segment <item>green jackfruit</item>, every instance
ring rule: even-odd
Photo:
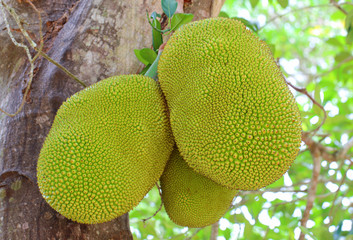
[[[161,56],[158,67],[159,80],[170,111],[171,126],[176,143],[182,155],[186,161],[194,170],[218,183],[233,189],[246,190],[254,190],[268,185],[279,179],[289,168],[296,157],[301,141],[301,125],[300,114],[294,98],[287,85],[267,45],[252,33],[239,21],[222,18],[212,18],[186,24],[176,31],[167,43]]]
[[[51,129],[45,141],[40,153],[37,170],[38,183],[41,193],[50,206],[66,217],[76,222],[93,224],[109,221],[127,212],[139,203],[160,177],[172,151],[174,143],[166,113],[167,109],[159,86],[153,79],[138,75],[127,75],[105,79],[77,93],[68,99],[59,109]]]
[[[162,194],[162,199],[167,213],[172,221],[181,226],[194,227],[203,227],[217,222],[225,213],[229,208],[234,198],[238,191],[229,189],[216,183],[209,179],[197,173],[190,168],[180,155],[179,151],[175,148],[160,179]]]

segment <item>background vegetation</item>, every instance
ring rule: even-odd
[[[229,239],[316,239],[320,240],[331,239],[353,239],[352,219],[353,215],[353,97],[353,2],[314,0],[304,0],[300,1],[276,0],[261,1],[257,0],[227,0],[220,15],[226,17],[238,17],[262,39],[270,45],[279,64],[282,68],[295,96],[302,115],[303,127],[303,142],[300,153],[290,170],[278,182],[258,191],[242,191],[234,200],[233,205],[221,220],[213,228],[213,233],[218,226],[218,240]],[[137,208],[130,213],[130,223],[135,239],[211,239],[212,225],[202,229],[190,229],[181,227],[172,223],[163,209],[147,221],[140,220],[153,215],[161,205],[158,191],[155,187]]]

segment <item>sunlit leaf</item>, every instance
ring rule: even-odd
[[[310,236],[312,239],[317,240],[317,238],[311,233],[309,229],[302,226],[299,226],[300,230],[304,233]]]
[[[288,0],[277,0],[279,4],[280,4],[282,8],[286,8],[288,5]]]
[[[226,12],[222,11],[221,11],[218,16],[219,17],[229,18],[229,16]]]
[[[250,0],[250,1],[252,8],[255,8],[259,1],[260,0]]]
[[[152,29],[152,41],[153,49],[156,50],[158,49],[163,42],[163,38],[161,32],[158,31],[153,28]],[[161,24],[159,20],[155,19],[152,22],[152,26],[160,30],[161,30]]]
[[[338,225],[336,230],[333,235],[334,240],[338,240],[340,238],[342,230],[343,221],[341,221]]]
[[[338,39],[339,38],[332,37],[334,38],[330,38],[326,41],[328,44],[340,47],[344,46],[342,44]]]
[[[134,52],[136,56],[142,63],[146,65],[151,64],[153,63],[157,56],[157,55],[152,49],[146,48],[142,48],[144,49],[135,49]]]
[[[255,24],[253,24],[247,20],[243,18],[235,17],[231,18],[234,19],[235,19],[240,21],[251,30],[255,32],[259,31],[258,30],[258,26]]]
[[[176,30],[183,25],[188,23],[191,22],[194,16],[193,14],[177,13],[178,14],[174,14],[171,20],[171,29],[175,31]]]
[[[340,62],[346,59],[351,56],[353,55],[349,52],[346,51],[338,53],[335,57],[335,61],[338,62]]]

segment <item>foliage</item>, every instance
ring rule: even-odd
[[[159,49],[163,43],[163,36],[171,32],[176,30],[183,25],[193,20],[193,14],[181,13],[176,13],[178,3],[174,0],[161,0],[162,9],[164,14],[168,17],[168,28],[162,31],[162,15],[155,12],[152,13],[150,17],[147,12],[147,18],[149,23],[151,27],[152,35],[152,46],[153,50],[148,48],[139,49],[135,49],[134,52],[139,61],[146,65],[140,73],[141,74],[154,78],[156,78],[156,74],[159,58],[157,55]]]
[[[220,221],[218,239],[305,239],[333,239],[353,239],[352,217],[353,213],[353,153],[352,149],[353,141],[353,17],[353,3],[317,0],[289,1],[285,0],[271,0],[265,1],[251,0],[245,1],[227,0],[219,16],[237,18],[262,39],[267,42],[290,84],[302,114],[303,128],[303,142],[301,151],[288,173],[272,185],[257,191],[242,191],[234,200],[234,204]],[[210,239],[211,226],[201,229],[190,229],[177,226],[170,221],[163,209],[152,218],[144,222],[140,220],[153,215],[160,205],[159,193],[155,187],[138,207],[130,213],[131,226],[135,239]]]

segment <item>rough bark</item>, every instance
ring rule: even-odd
[[[129,227],[128,214],[107,223],[92,225],[78,224],[65,218],[53,210],[44,200],[39,192],[36,182],[36,164],[40,149],[54,119],[56,112],[63,101],[74,93],[82,89],[81,86],[48,61],[39,58],[35,63],[36,69],[32,86],[24,108],[18,115],[12,118],[0,114],[0,239],[112,239],[132,239]],[[141,66],[133,54],[133,49],[147,47],[151,42],[150,28],[146,20],[146,10],[151,13],[153,11],[161,12],[160,0],[131,0],[127,1],[99,0],[38,0],[33,2],[42,13],[45,44],[44,48],[48,55],[67,68],[88,85],[110,76],[124,74],[136,73]],[[23,90],[27,85],[29,64],[23,50],[13,45],[5,30],[4,20],[0,17],[0,107],[13,113],[19,106],[23,96]],[[25,1],[8,1],[27,23],[25,27],[38,41],[38,16]],[[190,2],[192,6],[206,9],[201,12],[194,8],[184,8],[185,12],[193,12],[197,19],[211,16],[212,0],[200,0]],[[16,24],[11,21],[10,25],[16,29]],[[20,38],[20,34],[14,33],[16,37]]]

